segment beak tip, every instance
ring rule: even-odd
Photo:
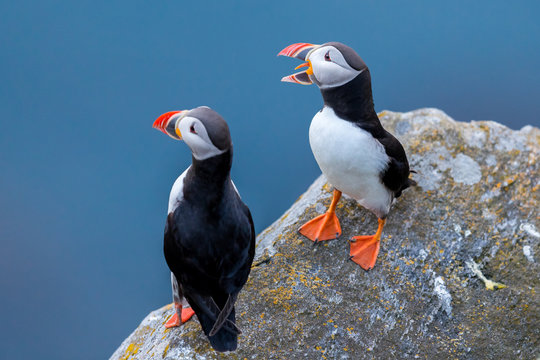
[[[174,115],[181,112],[182,111],[170,111],[159,116],[154,122],[152,126],[154,128],[168,135],[166,128],[169,122],[173,115]]]
[[[279,81],[284,82],[292,82],[290,78],[288,77],[290,76],[285,76]]]
[[[152,128],[162,131],[162,129],[160,125],[161,125],[161,121],[160,120],[162,119],[157,118],[159,119],[156,119],[152,125]]]

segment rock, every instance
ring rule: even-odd
[[[419,186],[408,190],[395,202],[384,230],[380,254],[374,269],[367,273],[348,259],[348,239],[354,235],[374,233],[377,226],[377,218],[346,197],[338,205],[337,213],[344,232],[339,239],[315,244],[296,233],[299,226],[325,210],[331,199],[331,188],[321,176],[281,218],[259,235],[255,267],[237,305],[238,324],[242,330],[238,351],[225,355],[214,353],[195,319],[178,328],[166,331],[163,325],[173,312],[170,305],[152,312],[112,355],[111,359],[317,359],[404,358],[531,359],[540,355],[540,299],[536,291],[540,281],[539,260],[540,226],[538,217],[540,130],[529,125],[517,132],[490,121],[464,123],[455,121],[437,109],[422,109],[406,113],[383,112],[380,116],[385,127],[401,140],[407,152]]]

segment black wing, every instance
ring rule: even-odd
[[[384,147],[390,159],[387,169],[382,173],[381,177],[383,182],[386,187],[393,191],[395,199],[401,195],[402,191],[411,186],[416,185],[415,181],[409,178],[410,171],[408,162],[405,151],[402,145],[393,135],[386,131],[385,130],[383,136],[377,139]]]
[[[241,200],[239,196],[235,191],[241,212],[243,213],[249,224],[249,233],[245,235],[248,240],[248,246],[243,249],[245,255],[245,260],[234,276],[234,281],[230,282],[227,280],[223,282],[224,288],[229,288],[231,293],[237,293],[243,287],[247,280],[251,269],[255,253],[255,245],[256,235],[253,220],[249,209]],[[237,249],[241,251],[242,249]]]

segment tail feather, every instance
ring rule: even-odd
[[[394,193],[394,198],[399,198],[402,194],[403,191],[408,188],[413,186],[417,186],[417,182],[415,180],[408,178],[406,181],[399,190]],[[412,170],[409,172],[412,172],[416,173],[416,172]]]
[[[217,351],[223,352],[236,350],[237,346],[237,340],[238,336],[241,332],[235,324],[235,312],[234,303],[237,295],[229,296],[222,310],[211,297],[201,296],[194,296],[188,296],[188,300],[196,314],[198,319],[205,334],[208,338],[212,347]]]
[[[215,322],[216,321],[204,312],[198,312],[196,308],[194,307],[195,312],[198,318],[202,328],[208,339],[213,349],[220,352],[233,351],[237,349],[238,333],[229,330],[231,327],[230,322],[236,329],[235,320],[235,309],[233,308],[227,319],[227,326],[224,326],[213,335],[209,335]]]
[[[211,336],[215,335],[225,324],[228,316],[234,308],[234,304],[236,300],[237,294],[232,294],[234,295],[229,295],[226,302],[224,306],[220,312],[209,334]],[[235,324],[234,324],[236,329],[237,329]]]

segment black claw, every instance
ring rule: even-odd
[[[319,241],[319,240],[317,237],[314,241],[314,245],[313,243],[314,247]]]
[[[352,260],[354,257],[355,256],[350,256],[348,260],[351,260],[352,262]]]

